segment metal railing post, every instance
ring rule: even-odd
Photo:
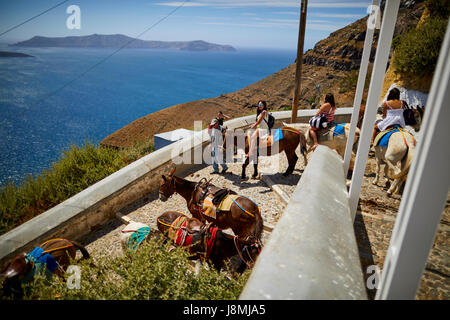
[[[353,106],[353,110],[350,125],[349,135],[347,139],[346,149],[344,159],[344,170],[346,176],[349,168],[356,129],[364,89],[372,46],[373,37],[375,28],[377,27],[376,22],[374,23],[369,19],[379,19],[380,12],[379,8],[380,0],[373,0],[370,9],[371,11],[367,21],[367,28],[364,45],[360,67],[356,90]]]
[[[354,169],[349,194],[350,208],[353,220],[355,217],[367,160],[373,128],[375,122],[378,103],[380,96],[386,70],[393,35],[400,3],[400,0],[387,0],[384,13],[374,64],[368,95],[368,99],[365,111]]]
[[[427,108],[421,128],[422,136],[416,148],[415,158],[410,169],[398,213],[385,262],[379,289],[376,295],[376,299],[414,299],[431,249],[445,204],[450,186],[450,149],[448,139],[450,135],[450,128],[448,122],[450,118],[450,109],[448,105],[450,100],[450,30],[449,22],[440,52],[427,103]]]

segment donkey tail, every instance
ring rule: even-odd
[[[401,172],[395,175],[391,175],[391,173],[392,172],[388,171],[388,177],[392,179],[397,179],[401,178],[407,174],[409,170],[409,168],[412,162],[414,155],[414,149],[407,147],[406,161],[405,159],[404,161],[404,165],[402,162],[402,168]]]
[[[301,133],[299,136],[300,136],[300,151],[302,155],[306,155],[305,154],[307,151],[307,144],[305,135]]]
[[[75,241],[69,241],[78,249],[79,249],[83,256],[83,259],[89,259],[90,257],[90,255],[85,247],[79,243]]]

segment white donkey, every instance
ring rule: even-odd
[[[344,134],[339,134],[335,136],[333,130],[320,130],[317,135],[318,139],[318,143],[321,145],[325,145],[334,150],[343,158],[345,154],[346,144],[350,129],[350,124],[344,125]],[[306,138],[307,144],[309,147],[307,151],[309,153],[314,143],[309,133],[310,124],[302,123],[286,124],[282,124],[288,126],[301,130],[304,134]],[[354,151],[357,146],[358,141],[360,134],[360,129],[356,127],[354,143],[353,146]],[[355,154],[352,150],[352,155],[350,163],[350,169],[353,169],[354,159]]]
[[[381,164],[385,164],[385,170],[384,170],[386,178],[393,180],[390,187],[387,191],[388,195],[399,193],[401,185],[406,179],[408,171],[414,156],[415,148],[415,140],[412,134],[403,130],[403,132],[394,132],[389,139],[388,145],[387,147],[375,146],[376,167],[375,178],[372,183],[376,185],[379,181],[380,178]],[[397,166],[399,162],[401,166]]]

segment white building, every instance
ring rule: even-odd
[[[194,131],[193,130],[189,130],[182,128],[171,131],[157,134],[154,135],[154,140],[155,150],[157,150],[161,148],[171,144],[177,141],[182,139],[191,137],[194,133]]]

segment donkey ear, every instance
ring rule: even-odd
[[[162,175],[162,178],[166,183],[167,179],[165,176],[166,175]]]
[[[169,176],[171,176],[175,173],[176,169],[175,165],[174,168],[173,166],[170,172],[169,171]]]

